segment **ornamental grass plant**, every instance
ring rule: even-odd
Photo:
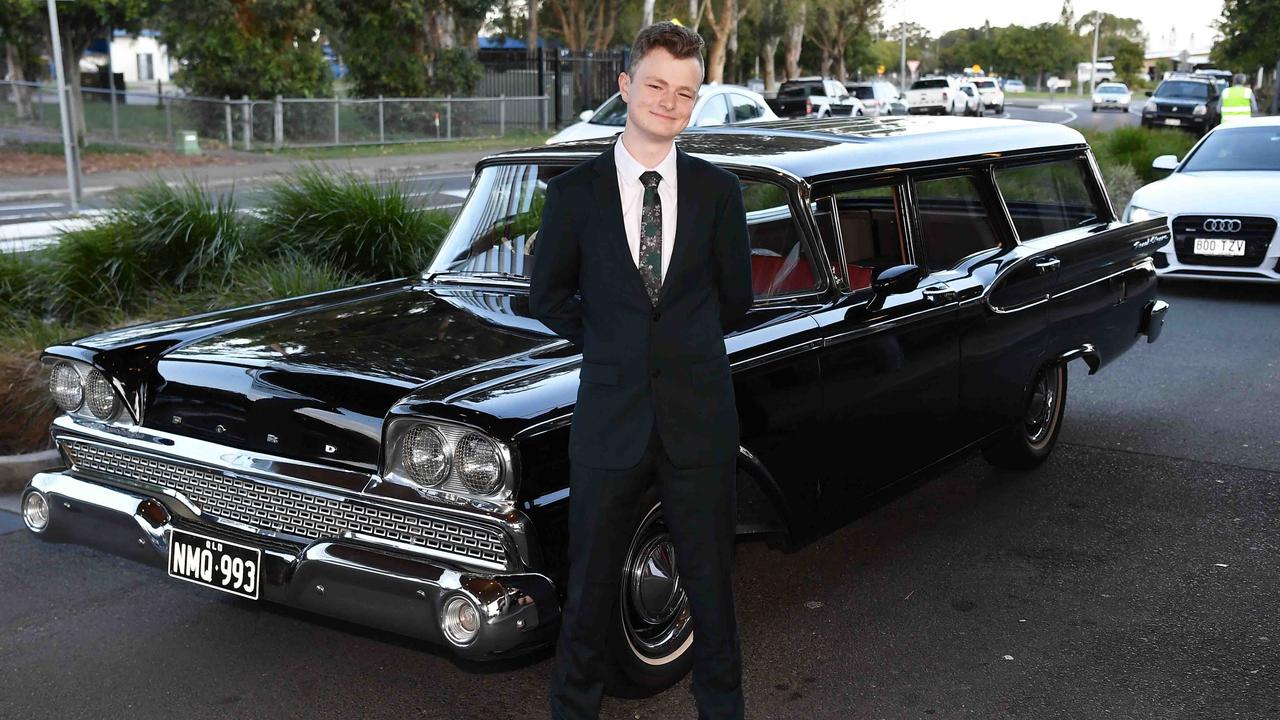
[[[452,216],[444,211],[417,208],[407,187],[396,177],[387,177],[371,182],[350,173],[335,172],[311,166],[271,184],[270,197],[260,219],[260,229],[267,252],[274,255],[287,253],[312,258],[326,258],[341,271],[372,279],[384,279],[417,273],[425,269],[452,221]]]
[[[0,455],[28,452],[48,447],[48,424],[56,411],[46,393],[47,372],[38,361],[43,348],[112,328],[352,286],[374,280],[414,275],[425,269],[452,221],[449,212],[424,208],[404,182],[391,176],[371,182],[352,173],[313,166],[294,176],[277,179],[269,187],[265,206],[246,212],[239,207],[232,192],[220,195],[191,180],[171,185],[157,181],[120,195],[114,208],[89,227],[62,233],[56,244],[44,250],[19,254],[0,254],[0,446]]]

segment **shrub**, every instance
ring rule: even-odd
[[[1105,164],[1100,163],[1100,169],[1113,207],[1118,214],[1122,214],[1133,194],[1143,183],[1133,167],[1125,163],[1109,162]]]
[[[173,186],[157,181],[135,190],[127,191],[103,220],[86,228],[63,233],[58,242],[49,252],[52,295],[45,307],[63,319],[95,318],[112,309],[133,312],[144,306],[148,293],[163,286],[185,291],[205,283],[222,283],[235,263],[252,254],[251,238],[230,197],[215,197],[191,179]]]
[[[1127,164],[1135,170],[1140,178],[1146,182],[1152,182],[1163,177],[1163,173],[1152,168],[1151,163],[1159,155],[1174,154],[1184,158],[1195,141],[1195,137],[1183,131],[1162,129],[1153,130],[1140,127],[1125,127],[1105,133],[1093,134],[1091,141],[1100,159]]]
[[[311,258],[326,258],[338,271],[376,279],[385,279],[420,272],[433,256],[451,222],[451,216],[447,212],[417,208],[408,190],[398,178],[386,178],[381,182],[370,182],[351,173],[312,166],[273,183],[261,220],[261,231],[268,244],[265,248],[276,255],[295,254]]]

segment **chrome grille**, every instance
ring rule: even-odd
[[[1263,262],[1277,229],[1276,219],[1268,217],[1238,216],[1179,215],[1172,220],[1173,246],[1180,263],[1192,265],[1232,267],[1257,267]],[[1223,239],[1241,239],[1246,241],[1246,250],[1244,256],[1206,256],[1193,253],[1195,237],[1213,237]],[[1211,219],[1240,220],[1240,231],[1220,233],[1209,233],[1203,230],[1203,223]]]
[[[389,510],[348,499],[334,499],[291,488],[247,480],[210,469],[194,467],[63,437],[60,442],[76,467],[176,491],[206,514],[244,524],[306,538],[337,537],[346,532],[383,539],[481,562],[505,570],[507,558],[500,530],[463,524],[449,518]]]

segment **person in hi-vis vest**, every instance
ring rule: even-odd
[[[1220,111],[1222,124],[1227,124],[1249,118],[1257,111],[1256,99],[1251,89],[1246,85],[1247,79],[1243,73],[1237,73],[1234,77],[1232,86],[1222,92]]]

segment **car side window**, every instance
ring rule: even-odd
[[[760,111],[754,100],[748,97],[735,93],[727,96],[732,106],[733,122],[740,122],[752,120],[760,116]]]
[[[790,206],[786,189],[774,183],[743,178],[740,182],[746,214],[751,251],[751,267],[753,294],[758,299],[788,295],[815,289],[819,286],[819,278]]]
[[[906,262],[906,245],[900,221],[900,194],[897,185],[881,185],[836,191],[833,196],[836,204],[840,238],[849,290],[853,291],[870,287],[873,277],[880,271]]]
[[[1103,215],[1089,189],[1080,159],[1070,158],[1019,166],[996,168],[995,173],[996,184],[1004,200],[1020,239],[1026,240],[1097,222]]]
[[[972,176],[961,175],[915,181],[914,186],[919,224],[927,258],[927,266],[930,272],[954,268],[962,259],[979,252],[1001,245],[976,181]]]
[[[730,120],[729,110],[726,106],[726,97],[722,94],[717,94],[709,97],[694,121],[694,126],[706,126],[710,124],[728,124]]]

